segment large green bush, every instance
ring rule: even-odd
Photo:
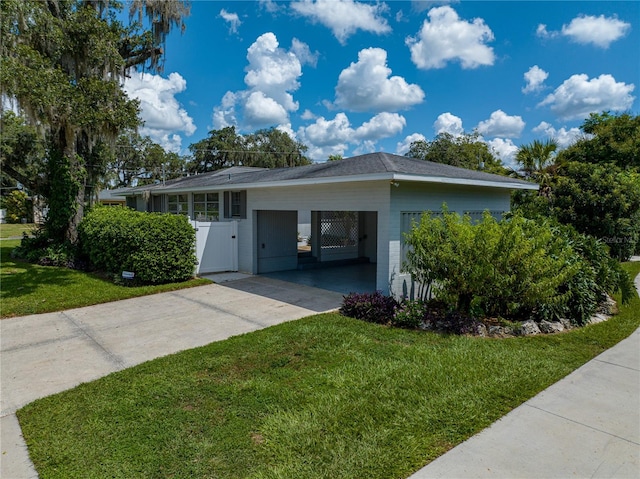
[[[618,264],[608,256],[606,246],[565,226],[552,226],[545,222],[529,220],[517,214],[499,222],[486,213],[479,223],[473,224],[469,216],[462,217],[445,209],[439,218],[427,213],[405,238],[410,247],[405,268],[417,282],[432,286],[439,298],[450,303],[450,307],[466,314],[471,313],[517,319],[533,318],[540,319],[569,318],[581,325],[592,315],[605,292],[619,290],[625,294],[629,289],[630,280]]]
[[[194,276],[194,267],[197,263],[195,252],[195,231],[186,217],[179,215],[137,212],[126,208],[106,207],[97,207],[86,214],[79,228],[81,247],[93,266],[100,270],[118,275],[123,271],[135,272],[135,281],[156,284],[186,280]]]

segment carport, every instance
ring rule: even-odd
[[[295,210],[258,210],[256,216],[256,243],[257,273],[287,281],[344,293],[371,291],[376,290],[377,228],[377,213],[369,211],[311,211],[310,237],[300,246],[299,233],[304,227],[298,220],[305,215]]]

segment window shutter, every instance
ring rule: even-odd
[[[246,190],[242,190],[244,191],[241,191],[241,206],[240,217],[244,219],[246,219],[247,215],[247,194]]]
[[[224,218],[231,218],[231,195],[229,191],[225,191],[224,194]]]

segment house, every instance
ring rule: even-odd
[[[319,266],[364,262],[375,264],[375,287],[384,293],[403,294],[411,287],[411,279],[402,269],[405,252],[403,236],[424,211],[439,211],[444,203],[453,211],[479,216],[487,209],[497,217],[510,209],[510,195],[513,190],[536,190],[539,186],[526,181],[384,153],[372,153],[341,160],[298,167],[271,169],[236,167],[132,189],[127,192],[127,205],[138,210],[166,212],[188,215],[201,236],[198,240],[199,272],[228,269],[257,274],[298,269],[310,263]],[[298,251],[299,218],[305,216],[310,212],[310,251]],[[230,227],[216,241],[211,240],[212,228]],[[232,262],[215,266],[209,257],[216,254]]]
[[[117,188],[115,189],[107,189],[101,190],[98,194],[98,203],[109,206],[126,206],[126,198],[118,195],[129,190],[129,188]]]

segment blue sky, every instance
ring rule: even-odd
[[[640,83],[640,2],[569,1],[357,2],[352,0],[250,1],[195,1],[183,33],[173,32],[167,40],[165,68],[162,74],[134,73],[124,86],[130,96],[141,99],[143,132],[170,150],[186,153],[188,145],[205,138],[210,130],[234,125],[240,133],[249,133],[261,128],[278,127],[309,147],[308,156],[315,161],[325,161],[330,154],[349,156],[375,151],[405,154],[411,141],[421,139],[432,140],[438,132],[458,133],[477,131],[504,163],[511,164],[517,147],[537,139],[555,138],[565,148],[579,136],[578,127],[591,111],[638,112],[638,90]]]

